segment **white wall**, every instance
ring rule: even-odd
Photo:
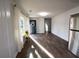
[[[52,33],[53,33],[67,41],[68,41],[68,35],[69,27],[69,23],[70,15],[74,14],[79,13],[79,7],[75,7],[77,8],[74,8],[68,11],[58,15],[52,18]]]
[[[14,29],[15,33],[14,31],[15,35],[15,39],[17,44],[18,52],[21,52],[22,47],[23,49],[23,45],[24,43],[22,38],[21,38],[21,34],[23,34],[22,37],[24,34],[25,31],[29,31],[30,27],[29,26],[29,18],[22,14],[20,9],[17,7],[15,7],[14,10],[14,27],[15,25]],[[20,29],[19,24],[20,26],[19,22],[21,19],[22,18],[24,22],[24,28],[20,34],[20,30],[19,27]]]
[[[11,3],[12,0],[0,0],[0,58],[14,57],[16,56],[17,49],[16,48],[16,43],[14,37],[14,24],[13,23],[14,21],[12,17],[13,17],[12,4],[11,5],[12,1]]]
[[[44,18],[40,17],[32,17],[31,20],[36,20],[36,29],[37,33],[44,33]]]
[[[44,33],[44,18],[39,18],[37,21],[37,33]]]

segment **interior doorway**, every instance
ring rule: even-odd
[[[44,18],[44,24],[45,34],[46,32],[51,33],[51,18]]]

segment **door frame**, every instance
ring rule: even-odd
[[[45,17],[44,19],[44,33],[46,33],[46,32],[45,29],[46,31],[45,26]],[[50,17],[46,18],[49,19],[51,21],[53,19]],[[48,32],[51,33],[51,32],[52,31]],[[51,24],[53,23],[49,23]],[[50,27],[51,27],[51,26],[50,25]],[[50,30],[51,30],[51,29],[50,28]]]
[[[33,34],[36,34],[36,20],[31,20],[30,19],[30,23],[31,25],[31,21],[34,21],[35,23],[35,33]],[[31,30],[31,29],[30,28],[30,30]],[[31,34],[32,34],[32,33],[31,32]]]

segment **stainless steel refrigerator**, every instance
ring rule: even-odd
[[[79,14],[74,14],[76,15],[72,15],[70,19],[69,30],[69,40],[68,49],[74,54],[79,57]]]

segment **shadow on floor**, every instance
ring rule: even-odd
[[[22,51],[17,54],[16,58],[26,58],[26,55],[28,50],[31,45],[30,41],[28,41],[30,40],[26,41],[22,50],[20,50]]]
[[[30,41],[26,41],[22,50],[20,50],[22,51],[18,53],[16,57],[17,58],[40,58],[40,56],[36,50],[35,49],[33,45],[31,45]]]

